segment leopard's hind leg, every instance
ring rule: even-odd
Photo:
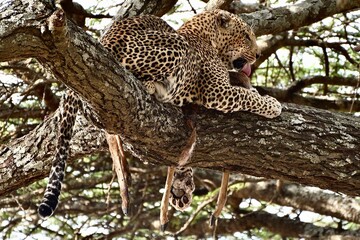
[[[210,226],[213,227],[222,210],[225,205],[227,198],[227,190],[228,186],[229,176],[230,175],[228,171],[224,171],[222,177],[221,184],[217,201],[217,204],[214,212],[210,218]]]
[[[192,153],[195,146],[196,138],[196,130],[192,123],[189,123],[192,132],[189,138],[185,147],[180,156],[179,165],[178,167],[168,167],[167,177],[165,185],[165,190],[162,199],[160,209],[160,218],[161,230],[165,231],[166,228],[169,221],[168,216],[168,206],[169,202],[176,209],[182,211],[186,209],[191,204],[192,200],[192,193],[195,188],[193,177],[193,171],[191,167],[181,167],[185,165],[190,158]]]

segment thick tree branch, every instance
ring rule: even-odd
[[[344,1],[345,4],[337,5],[337,0],[328,0],[324,1],[314,0],[307,0],[293,5],[271,9],[267,9],[248,14],[240,14],[239,16],[252,25],[255,33],[258,36],[269,34],[275,34],[294,29],[311,24],[338,13],[341,13],[356,9],[360,7],[360,1]]]
[[[35,181],[43,178],[47,176],[51,166],[51,162],[53,157],[58,129],[59,110],[55,114],[47,119],[35,129],[25,136],[14,140],[6,146],[2,146],[0,150],[0,195],[6,194],[18,188],[29,184]],[[70,160],[96,152],[103,151],[107,151],[107,147],[103,133],[94,127],[88,124],[83,118],[79,118],[74,130],[74,137],[71,143],[71,153]]]
[[[268,182],[250,183],[246,183],[244,187],[234,191],[229,197],[229,203],[232,198],[252,198],[273,203],[284,206],[290,206],[296,209],[298,209],[310,211],[325,215],[331,216],[357,223],[360,223],[360,203],[354,199],[344,196],[327,193],[323,191],[291,183],[285,183],[281,184],[279,189],[276,181],[266,181]]]
[[[121,5],[121,7],[115,17],[116,20],[133,16],[141,15],[145,14],[149,14],[161,17],[162,16],[171,10],[172,7],[176,4],[177,0],[140,0],[136,1],[130,0],[125,0]]]
[[[11,118],[24,118],[22,119],[35,118],[41,119],[45,116],[46,112],[44,109],[34,108],[32,109],[24,108],[10,107],[10,108],[4,105],[0,107],[0,119],[3,120],[7,120]]]
[[[206,7],[205,5],[205,10],[208,11],[216,9],[227,9],[232,1],[233,0],[209,0],[207,3]]]
[[[23,4],[10,6],[4,5],[0,6],[2,28],[0,28],[0,61],[29,57],[34,57],[51,70],[58,79],[75,91],[92,106],[94,112],[108,132],[120,134],[128,150],[141,159],[166,165],[176,165],[180,154],[189,136],[190,132],[184,121],[182,112],[177,108],[159,103],[145,93],[141,84],[123,70],[107,52],[99,44],[69,21],[67,30],[60,18],[55,21],[58,26],[49,31],[46,21],[52,12],[40,1],[33,1],[31,6],[24,0]],[[360,138],[360,122],[354,117],[310,108],[287,105],[280,118],[269,120],[250,114],[241,112],[225,114],[200,108],[196,118],[198,138],[195,153],[190,163],[193,166],[237,171],[252,175],[283,179],[342,192],[352,195],[360,195],[360,156],[358,145]],[[51,149],[47,149],[50,142],[42,141],[47,134],[54,137],[55,127],[52,119],[44,122],[37,131],[4,147],[0,152],[1,180],[1,191],[6,193],[13,184],[20,185],[44,175],[50,163]],[[8,184],[10,174],[15,174],[14,169],[19,172],[31,169],[32,173],[24,177],[22,182]],[[26,6],[30,7],[35,14],[22,15],[28,11]],[[40,128],[43,135],[39,138]],[[36,154],[30,149],[36,149]]]

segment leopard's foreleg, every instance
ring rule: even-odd
[[[165,190],[162,199],[160,209],[160,218],[161,230],[165,231],[166,228],[169,221],[168,216],[168,206],[169,202],[176,209],[182,211],[187,208],[191,204],[192,200],[192,192],[194,191],[195,187],[193,179],[193,171],[191,167],[182,167],[189,160],[194,149],[197,135],[193,122],[189,121],[188,123],[192,131],[190,136],[185,147],[180,155],[179,162],[179,166],[175,168],[173,167],[168,167],[167,178],[165,185]]]

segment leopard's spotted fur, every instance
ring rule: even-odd
[[[132,72],[138,79],[144,83],[149,93],[154,94],[158,100],[171,103],[177,106],[181,106],[187,103],[194,103],[224,112],[241,111],[248,111],[272,119],[281,113],[281,104],[275,99],[268,96],[260,96],[257,92],[230,84],[229,70],[242,71],[255,61],[259,54],[254,33],[246,23],[234,15],[222,10],[215,10],[202,13],[194,17],[182,26],[178,31],[174,30],[162,20],[154,16],[141,16],[114,22],[100,42],[116,57],[120,64]],[[46,190],[43,202],[40,206],[39,211],[40,215],[44,217],[50,216],[56,208],[63,178],[68,145],[71,134],[75,110],[65,104],[63,118],[60,127],[60,133],[57,151],[51,172],[48,186]],[[179,167],[175,173],[170,202],[176,208],[182,210],[191,204],[191,197],[194,187],[191,168]],[[68,103],[80,106],[80,102],[76,98]]]

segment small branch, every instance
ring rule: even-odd
[[[287,95],[291,95],[295,93],[299,92],[303,89],[314,84],[327,84],[331,85],[348,86],[356,87],[359,81],[355,78],[347,77],[340,77],[334,76],[336,77],[322,76],[311,76],[306,78],[305,78],[292,83],[288,88],[287,91]]]
[[[325,47],[323,47],[325,46],[321,47],[323,52],[324,61],[325,75],[327,77],[329,77],[330,73],[330,69],[329,58]],[[324,84],[323,95],[326,96],[328,92],[328,82],[324,82]]]
[[[217,196],[218,195],[214,195],[208,199],[201,202],[201,203],[191,215],[187,221],[182,227],[181,229],[177,231],[174,235],[175,237],[178,236],[188,228],[195,218],[200,212],[203,208],[204,208],[209,204],[215,201],[215,200]]]
[[[290,47],[289,60],[289,68],[291,79],[294,83],[296,80],[296,79],[294,71],[293,61],[294,47],[292,47],[294,46]]]
[[[330,100],[318,98],[307,96],[305,97],[299,94],[295,93],[289,95],[287,90],[278,89],[272,88],[260,87],[256,87],[259,93],[268,95],[272,96],[276,98],[281,102],[295,103],[296,104],[314,107],[319,109],[332,110],[337,111],[348,112],[352,104],[352,100],[335,99],[337,100]],[[354,101],[353,107],[353,111],[360,111],[360,101]]]

